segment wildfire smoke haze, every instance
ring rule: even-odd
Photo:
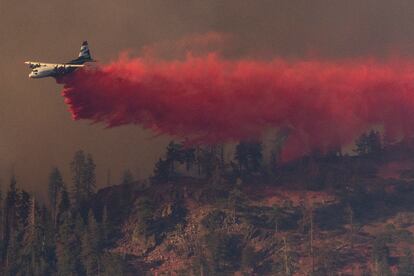
[[[267,62],[249,59],[229,60],[221,58],[218,54],[213,53],[200,56],[187,55],[184,60],[167,60],[121,57],[115,62],[92,69],[81,70],[60,80],[64,85],[63,95],[75,120],[84,119],[103,123],[110,127],[128,124],[136,124],[160,134],[166,134],[186,139],[195,143],[211,143],[258,139],[269,129],[289,129],[289,135],[282,152],[282,159],[287,160],[295,158],[314,150],[325,152],[351,142],[362,132],[375,125],[382,125],[388,137],[409,136],[414,134],[414,63],[400,60],[378,61],[372,59],[335,61],[275,59]]]

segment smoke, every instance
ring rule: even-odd
[[[269,129],[281,129],[290,131],[282,153],[284,160],[295,158],[315,150],[325,152],[350,143],[360,134],[373,126],[383,126],[387,137],[411,136],[414,132],[414,63],[398,61],[353,60],[339,61],[299,60],[293,61],[280,58],[271,61],[245,60],[227,60],[214,53],[202,56],[188,56],[182,60],[161,60],[122,56],[115,62],[92,69],[80,70],[59,80],[64,86],[63,95],[75,120],[83,119],[105,123],[109,128],[133,123],[161,134],[167,134],[186,139],[194,143],[211,143],[244,140],[258,140]]]

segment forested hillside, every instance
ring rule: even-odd
[[[358,138],[353,155],[343,154],[338,150],[325,153],[315,152],[291,162],[279,162],[279,147],[268,149],[258,142],[243,142],[238,144],[229,159],[223,145],[192,147],[173,142],[169,144],[163,157],[154,166],[154,173],[149,179],[136,181],[130,171],[126,170],[118,185],[96,190],[95,165],[92,156],[82,151],[76,152],[71,165],[72,179],[63,180],[58,167],[50,172],[48,202],[40,202],[30,193],[21,189],[13,176],[8,189],[1,194],[1,275],[155,275],[301,275],[378,275],[414,275],[412,252],[414,244],[414,141],[407,140],[396,143],[385,143],[378,132],[372,131]]]

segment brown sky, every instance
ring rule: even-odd
[[[153,138],[152,134],[135,126],[122,127],[108,130],[101,125],[91,125],[87,122],[73,122],[60,94],[61,88],[53,79],[31,80],[27,77],[29,70],[23,63],[27,59],[54,62],[64,62],[76,56],[81,42],[87,38],[91,47],[92,55],[102,63],[116,58],[121,51],[127,49],[139,49],[146,45],[168,40],[174,40],[188,35],[213,31],[233,34],[237,42],[228,54],[239,56],[255,53],[262,57],[279,56],[301,57],[311,54],[329,58],[364,56],[385,56],[392,53],[410,57],[414,51],[414,1],[390,0],[290,0],[286,1],[270,0],[104,0],[52,0],[35,0],[14,1],[0,0],[0,167],[3,183],[7,184],[13,166],[20,185],[43,193],[47,184],[48,172],[52,166],[58,166],[65,172],[65,181],[69,182],[68,165],[74,152],[78,149],[93,153],[98,167],[99,185],[105,185],[107,168],[111,168],[113,183],[119,179],[121,171],[128,168],[143,177],[150,173],[154,162],[163,151],[168,137]]]

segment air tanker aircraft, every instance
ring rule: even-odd
[[[87,41],[83,41],[78,58],[66,63],[46,63],[30,61],[27,61],[24,63],[29,65],[30,69],[32,69],[31,73],[29,74],[29,78],[34,78],[55,77],[53,78],[59,77],[71,73],[77,69],[85,66],[84,63],[87,62],[92,62],[94,61],[91,57]]]

